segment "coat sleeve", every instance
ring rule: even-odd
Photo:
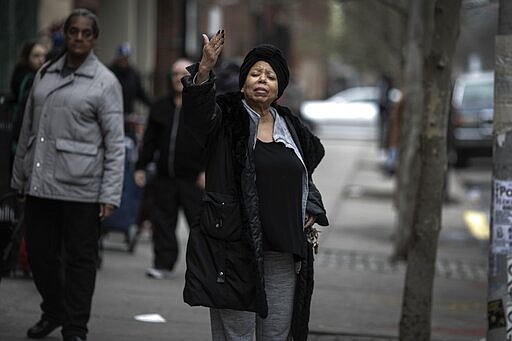
[[[103,166],[103,173],[99,199],[99,203],[112,204],[118,207],[120,203],[123,183],[125,150],[124,143],[123,118],[123,101],[121,87],[118,81],[114,78],[109,82],[104,82],[103,96],[101,96],[97,117],[103,138],[104,155]]]
[[[194,64],[187,68],[190,74],[182,78],[182,84],[184,85],[182,101],[182,115],[184,115],[184,122],[190,129],[195,138],[202,148],[206,148],[208,144],[208,139],[217,132],[221,121],[221,111],[216,103],[215,76],[211,71],[209,79],[205,82],[199,85],[194,84],[194,78],[198,69],[198,64]]]
[[[323,203],[322,197],[320,192],[314,183],[312,175],[318,165],[325,155],[325,150],[319,138],[310,132],[308,128],[303,125],[295,116],[290,116],[296,134],[299,140],[304,159],[309,176],[308,183],[309,190],[306,207],[306,211],[311,214],[316,216],[316,223],[322,226],[328,226],[329,224],[325,209]]]
[[[311,214],[316,216],[316,223],[322,226],[328,226],[329,224],[327,217],[325,208],[324,208],[322,199],[321,194],[313,182],[313,181],[310,177],[309,186],[309,190],[306,211]]]
[[[158,123],[156,123],[154,117],[156,115],[154,105],[153,105],[149,115],[148,122],[147,126],[145,130],[141,149],[139,155],[135,168],[137,170],[144,170],[147,166],[154,158],[154,154],[157,148],[157,137]]]
[[[33,124],[33,90],[31,90],[28,96],[24,111],[22,123],[17,143],[15,157],[12,172],[11,187],[21,193],[24,192],[25,186],[27,179],[27,174],[23,167],[23,162],[31,141],[32,143],[34,139],[34,133],[31,132]],[[33,88],[37,86],[37,82],[34,82]],[[39,77],[39,73],[38,75],[35,77]]]
[[[316,223],[322,226],[328,226],[329,224],[323,202],[322,197],[320,192],[314,183],[312,177],[313,170],[314,170],[323,158],[325,154],[325,150],[319,139],[305,128],[306,140],[309,141],[307,149],[308,151],[308,157],[310,166],[309,177],[309,190],[306,211],[316,216]]]

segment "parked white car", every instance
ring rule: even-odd
[[[340,92],[325,100],[305,101],[302,104],[300,109],[302,118],[307,122],[315,133],[321,137],[332,138],[339,137],[343,138],[374,139],[377,134],[377,124],[379,111],[378,104],[379,92],[377,87],[372,86],[350,88]]]
[[[346,89],[325,100],[307,101],[302,103],[300,111],[302,118],[318,136],[326,138],[374,139],[378,136],[379,100],[379,89],[375,86],[363,86]],[[389,95],[392,102],[398,102],[401,96],[400,90],[396,89],[392,89]]]

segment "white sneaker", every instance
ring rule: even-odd
[[[172,271],[160,269],[152,268],[148,268],[146,271],[146,275],[151,278],[156,279],[160,279],[173,278],[174,276],[174,272]]]

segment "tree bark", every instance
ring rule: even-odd
[[[434,279],[438,237],[441,226],[444,181],[447,165],[446,132],[450,95],[450,87],[451,65],[458,35],[461,0],[436,0],[432,13],[434,26],[429,38],[429,52],[424,61],[424,100],[420,146],[421,162],[417,196],[415,203],[413,221],[408,252],[408,263],[404,288],[402,310],[400,325],[400,340],[412,340],[419,341],[430,340],[431,328],[432,295]]]
[[[380,74],[390,75],[395,81],[402,78],[404,59],[403,47],[405,43],[405,37],[407,16],[405,12],[406,6],[406,0],[392,0],[395,7],[402,10],[396,10],[380,0],[359,0],[355,1],[337,0],[341,5],[340,9],[342,16],[343,29],[338,32],[333,44],[340,53],[344,62],[352,64],[357,68]],[[365,32],[365,39],[359,39],[361,32]],[[343,51],[351,50],[349,54],[343,53]]]
[[[425,38],[425,14],[431,12],[429,2],[424,0],[410,0],[409,5],[409,14],[407,26],[407,35],[403,95],[405,99],[404,121],[401,128],[399,163],[399,168],[397,173],[396,194],[395,200],[398,211],[393,255],[391,257],[392,261],[406,260],[411,228],[414,214],[415,202],[418,187],[417,182],[419,175],[419,142],[423,103],[423,66]]]

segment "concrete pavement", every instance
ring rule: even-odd
[[[316,261],[316,277],[310,324],[310,340],[397,340],[405,265],[388,263],[392,248],[395,214],[392,204],[393,179],[383,176],[378,170],[377,153],[372,141],[325,140],[326,157],[315,174],[315,181],[323,194],[331,224],[320,236],[320,251]],[[175,278],[160,281],[146,278],[143,271],[151,264],[151,249],[150,236],[147,230],[142,236],[134,254],[127,253],[120,242],[121,235],[111,234],[108,241],[111,248],[105,251],[103,267],[99,272],[90,325],[89,340],[102,341],[209,340],[209,311],[201,307],[192,308],[182,303],[182,292],[185,267],[183,254],[188,232],[182,220],[179,230],[183,248]],[[486,318],[486,275],[487,245],[472,238],[465,228],[462,213],[464,208],[463,189],[459,187],[456,177],[451,183],[456,202],[444,206],[442,231],[440,237],[437,270],[434,287],[434,304],[432,322],[433,340],[445,341],[458,340],[480,340],[485,336]],[[39,318],[39,297],[31,280],[7,278],[0,283],[0,341],[25,340],[25,330]],[[142,314],[158,314],[165,319],[164,323],[137,322],[134,317]],[[46,340],[60,340],[59,332],[55,332]]]
[[[396,216],[392,203],[393,179],[385,177],[378,170],[376,148],[369,148],[369,144],[361,142],[358,146],[359,150],[353,160],[340,160],[339,153],[328,153],[319,173],[328,175],[314,178],[323,193],[336,183],[336,168],[345,176],[341,188],[337,188],[338,196],[327,201],[332,226],[322,234],[320,253],[317,259],[315,289],[310,327],[313,335],[329,331],[335,335],[331,340],[374,340],[397,339],[403,286],[406,268],[404,264],[391,265],[388,260],[393,244],[392,238]],[[439,341],[458,340],[480,340],[485,336],[486,320],[486,279],[487,244],[472,237],[465,227],[462,214],[466,207],[463,189],[455,175],[451,173],[450,192],[453,201],[443,207],[443,224],[440,236],[434,288],[434,303],[432,321],[432,338]],[[343,141],[324,141],[329,151],[342,147]],[[352,169],[342,172],[340,164],[349,164]]]

